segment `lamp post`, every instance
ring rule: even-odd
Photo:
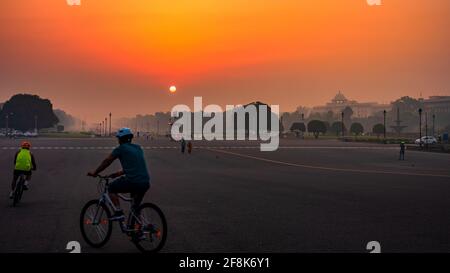
[[[9,112],[11,113],[6,114],[6,134],[7,136],[10,135],[9,133],[11,130],[11,136],[12,134],[13,128],[10,123],[12,118],[14,114],[15,113]]]
[[[384,136],[384,140],[386,140],[386,116],[387,112],[385,109],[383,112],[384,117],[383,126],[384,126],[383,129]]]
[[[418,113],[419,111],[419,142],[421,149],[422,147],[422,133],[421,129],[422,123],[422,108],[419,108]]]
[[[107,135],[107,127],[108,121],[107,123],[107,119],[105,116],[105,132],[104,133],[106,137]]]
[[[9,130],[9,114],[6,114],[5,118],[6,128],[6,133],[5,131],[6,135],[7,136],[8,136]]]
[[[111,122],[112,118],[111,120],[112,114],[110,111],[109,116],[109,136],[111,136],[111,129],[112,127],[111,128],[112,120]]]
[[[432,135],[435,136],[435,119],[436,117],[434,113],[432,116]]]
[[[37,135],[38,131],[38,116],[36,115],[34,116],[35,122],[35,132]]]
[[[341,133],[343,138],[345,136],[344,127],[345,127],[344,124],[344,112],[341,112]]]
[[[429,113],[425,112],[425,135],[427,140],[425,144],[426,148],[427,150],[428,148],[428,137],[427,139],[428,133],[428,114]]]
[[[159,121],[157,118],[157,136],[159,136]]]

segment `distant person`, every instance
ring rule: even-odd
[[[399,160],[405,160],[405,142],[402,141],[400,144],[400,153]]]
[[[183,153],[184,155],[186,146],[186,142],[183,137],[181,140],[181,153]]]
[[[117,193],[129,193],[133,199],[133,209],[137,209],[143,199],[144,195],[150,187],[150,178],[143,150],[139,145],[131,143],[133,138],[133,134],[130,128],[121,128],[116,134],[119,144],[106,159],[105,158],[95,171],[90,172],[86,175],[95,177],[112,164],[117,158],[121,162],[122,170],[110,175],[111,178],[117,178],[109,184],[109,196],[116,207],[117,208],[110,220],[115,221],[120,221],[125,219],[123,211],[120,207],[120,202]]]
[[[14,167],[13,178],[11,186],[11,191],[9,197],[13,199],[14,192],[16,185],[17,178],[21,175],[25,175],[24,190],[28,190],[29,186],[29,182],[31,179],[32,170],[36,170],[36,166],[35,159],[33,155],[30,151],[31,145],[28,141],[22,142],[20,150],[15,154],[14,163]]]
[[[190,154],[192,153],[192,143],[190,140],[187,145],[189,155]]]

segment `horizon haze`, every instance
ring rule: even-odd
[[[425,97],[436,95],[450,95],[450,31],[450,0],[421,1],[386,0],[379,6],[369,6],[365,0],[267,1],[263,4],[252,1],[193,1],[181,0],[171,4],[161,0],[149,1],[140,0],[124,1],[82,1],[80,6],[69,6],[65,1],[8,0],[0,2],[0,101],[4,102],[16,93],[31,93],[52,100],[54,107],[91,122],[102,119],[111,111],[115,117],[125,117],[170,110],[176,104],[192,105],[194,96],[202,96],[205,104],[241,104],[257,101],[280,105],[280,112],[292,111],[299,106],[313,106],[327,103],[340,89],[349,99],[388,103],[402,96]],[[176,86],[176,92],[169,92],[170,86]]]

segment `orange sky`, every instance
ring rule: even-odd
[[[95,121],[111,111],[120,116],[148,113],[169,109],[177,103],[192,104],[194,95],[201,95],[206,103],[228,104],[248,102],[258,100],[273,104],[280,104],[281,111],[290,111],[301,105],[310,106],[327,102],[339,89],[351,99],[388,102],[402,95],[450,95],[450,0],[384,0],[382,6],[370,7],[365,0],[172,0],[83,0],[80,7],[69,7],[64,0],[1,0],[0,5],[0,101],[6,100],[13,94],[19,92],[35,93],[51,99],[55,106],[76,115]],[[168,94],[168,87],[173,84],[179,88],[175,95]]]

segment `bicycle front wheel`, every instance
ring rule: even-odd
[[[132,217],[131,224],[135,231],[133,241],[137,248],[142,252],[152,253],[160,251],[164,246],[167,236],[167,223],[164,215],[161,209],[157,206],[153,204],[149,203],[145,203],[140,206],[137,210],[134,217]]]
[[[97,200],[90,200],[83,208],[80,217],[80,227],[82,235],[85,241],[92,247],[99,248],[103,246],[107,243],[110,238],[112,230],[112,221],[110,221],[111,215],[110,211],[104,203],[101,203]]]

